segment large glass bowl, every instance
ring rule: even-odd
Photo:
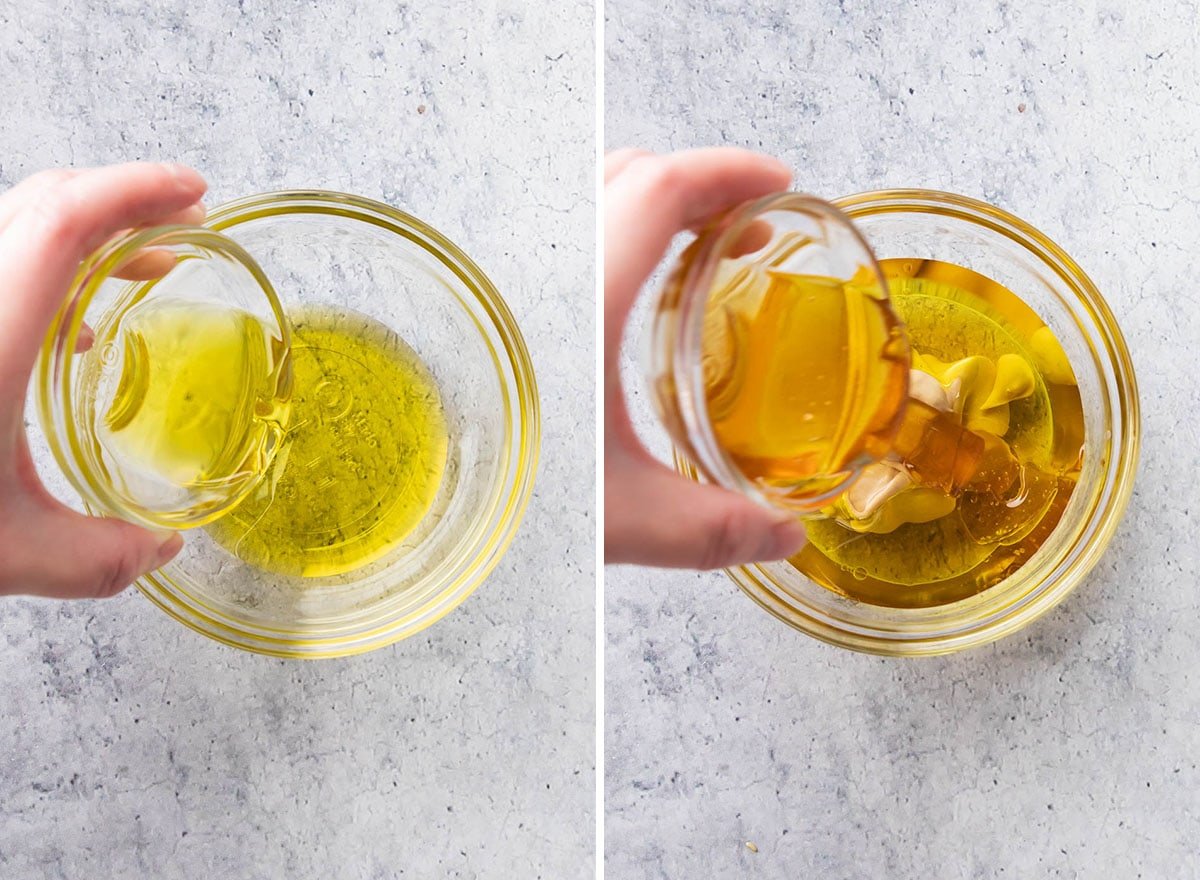
[[[1108,546],[1131,496],[1138,458],[1140,424],[1138,395],[1131,358],[1112,312],[1091,280],[1063,250],[1023,220],[985,203],[946,193],[921,190],[887,190],[846,197],[832,203],[848,215],[879,260],[894,258],[936,259],[969,268],[1007,287],[1033,308],[1058,337],[1074,369],[1082,401],[1085,424],[1085,445],[1081,475],[1059,524],[1034,556],[1008,578],[976,596],[941,606],[917,609],[890,608],[852,600],[811,582],[787,561],[740,566],[727,572],[743,591],[769,612],[804,633],[847,649],[894,656],[942,654],[984,644],[1023,628],[1055,606],[1083,580]],[[676,467],[692,479],[703,479],[677,441]],[[688,438],[695,447],[702,439]]]
[[[139,590],[173,618],[211,638],[242,649],[279,656],[314,658],[353,654],[381,647],[425,628],[459,605],[485,578],[511,542],[531,492],[539,445],[538,399],[530,360],[513,316],[490,281],[460,249],[421,220],[377,202],[333,192],[295,191],[257,195],[222,205],[211,212],[205,225],[232,239],[250,255],[273,285],[284,313],[297,306],[330,304],[366,315],[389,327],[421,358],[439,387],[450,433],[447,462],[439,490],[428,512],[402,543],[375,562],[347,574],[314,578],[287,577],[251,567],[222,548],[201,527],[185,531],[185,548],[172,563],[138,581]],[[113,300],[128,283],[102,275],[78,281],[48,336],[37,378],[37,395],[45,429],[59,463],[92,512],[112,512],[113,505],[96,493],[103,482],[78,455],[78,427],[70,417],[79,320]]]

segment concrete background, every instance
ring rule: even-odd
[[[915,4],[799,0],[771,13],[731,0],[609,0],[606,13],[606,141],[660,150],[719,143],[762,148],[794,166],[799,188],[831,196],[891,185],[947,189],[994,202],[1040,227],[1077,259],[1106,295],[1134,352],[1144,410],[1144,451],[1137,489],[1119,535],[1090,579],[1056,612],[1006,642],[960,656],[911,663],[857,656],[808,640],[761,612],[722,575],[609,568],[607,575],[607,875],[622,878],[763,877],[891,878],[1196,877],[1200,730],[1200,646],[1195,637],[1200,503],[1195,356],[1200,320],[1195,280],[1200,218],[1200,46],[1196,3],[927,2]],[[659,454],[667,447],[638,393],[639,423]]]
[[[594,748],[593,279],[593,9],[582,1],[554,9],[521,0],[490,0],[475,7],[364,0],[247,3],[87,0],[76,5],[0,3],[0,70],[6,122],[0,129],[0,187],[44,167],[146,158],[190,162],[210,179],[211,202],[287,186],[319,186],[380,198],[426,219],[463,247],[487,271],[514,309],[535,361],[544,410],[543,457],[532,504],[516,542],[491,578],[462,608],[422,635],[373,655],[304,665],[237,653],[182,629],[132,591],[112,601],[64,604],[19,599],[0,602],[0,877],[564,878],[590,876],[593,857]]]

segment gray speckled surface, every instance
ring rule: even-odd
[[[211,202],[287,186],[319,186],[380,198],[430,221],[473,256],[503,291],[523,328],[537,368],[544,413],[543,455],[534,498],[518,539],[490,579],[463,607],[425,633],[373,655],[302,665],[238,653],[183,630],[133,591],[105,603],[56,604],[23,599],[0,602],[0,875],[6,877],[588,877],[593,853],[593,517],[589,487],[593,479],[593,11],[586,2],[549,12],[539,3],[497,0],[469,14],[455,5],[379,2],[229,4],[213,1],[163,4],[88,0],[65,15],[50,2],[0,7],[0,71],[8,122],[0,131],[0,186],[45,166],[146,158],[188,161],[210,178]]]
[[[845,653],[796,634],[743,598],[723,575],[616,569],[607,571],[607,855],[609,876],[624,878],[755,877],[1183,877],[1195,874],[1200,706],[1196,528],[1200,495],[1189,476],[1200,470],[1194,356],[1200,321],[1193,280],[1199,215],[1200,61],[1196,4],[1056,3],[843,3],[801,0],[774,14],[724,0],[609,0],[606,27],[606,144],[663,150],[713,143],[741,144],[778,154],[796,168],[798,187],[833,196],[887,185],[939,187],[995,202],[1045,230],[1079,260],[1108,298],[1133,348],[1144,406],[1144,450],[1138,485],[1124,524],[1097,570],[1064,605],[1026,631],[992,647],[948,658],[905,663]],[[660,453],[666,446],[641,403],[642,423]]]

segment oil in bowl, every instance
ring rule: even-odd
[[[222,546],[251,565],[290,576],[315,577],[344,574],[381,558],[409,534],[433,504],[446,465],[448,432],[438,388],[426,367],[397,334],[367,316],[330,306],[308,306],[291,313],[293,388],[290,419],[279,450],[263,480],[239,506],[207,527],[210,535]]]
[[[95,340],[82,358],[80,399],[85,402],[97,451],[122,491],[136,494],[135,482],[176,487],[201,506],[210,501],[232,503],[256,485],[279,445],[288,411],[287,352],[279,338],[256,315],[236,307],[168,296],[144,298],[131,307],[105,315],[95,330]]]
[[[144,595],[181,623],[232,647],[284,657],[321,658],[370,651],[420,631],[451,611],[480,585],[511,543],[531,494],[540,438],[539,402],[528,352],[512,314],[490,281],[460,249],[423,221],[380,203],[340,193],[297,191],[250,197],[212,210],[206,229],[147,230],[112,242],[87,261],[49,333],[38,372],[37,399],[52,452],[90,511],[186,530],[184,548],[173,561],[137,582]],[[175,249],[175,268],[151,282],[123,282],[119,268],[147,250]],[[162,497],[130,494],[141,480],[151,481]],[[96,328],[96,343],[87,344],[88,326]],[[115,480],[112,461],[125,466]]]

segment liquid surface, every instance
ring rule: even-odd
[[[708,413],[717,440],[745,475],[782,504],[802,506],[843,482],[857,465],[884,454],[890,446],[907,391],[909,352],[896,318],[880,292],[865,279],[860,283],[728,262],[715,280],[704,318],[702,353]]]
[[[219,544],[252,565],[287,575],[314,577],[345,573],[377,560],[401,543],[426,514],[438,492],[447,458],[448,430],[437,386],[417,355],[383,324],[351,311],[320,307],[293,311],[292,365],[294,385],[288,429],[281,448],[264,479],[236,509],[210,525],[208,531]]]
[[[1083,412],[1075,378],[1061,346],[1037,315],[1010,291],[967,269],[935,261],[889,260],[882,263],[896,311],[904,321],[913,352],[910,397],[891,449],[881,462],[869,466],[838,502],[807,523],[809,543],[791,562],[808,577],[830,589],[862,601],[895,607],[929,607],[956,601],[987,589],[1019,569],[1044,542],[1060,519],[1078,478],[1083,450]]]
[[[161,296],[144,299],[97,330],[97,339],[84,357],[82,377],[90,386],[92,434],[115,485],[140,497],[162,499],[164,506],[185,495],[198,507],[231,501],[258,477],[276,446],[285,414],[282,343],[253,314],[234,308]]]

